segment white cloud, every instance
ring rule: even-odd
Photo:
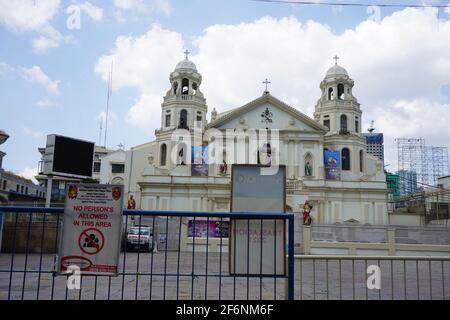
[[[45,135],[41,132],[28,127],[24,127],[22,130],[22,132],[25,136],[37,139],[43,138]]]
[[[155,107],[161,106],[162,100],[161,95],[145,93],[141,95],[138,101],[135,102],[127,114],[126,120],[133,125],[150,134],[154,134],[154,129],[160,127],[160,117],[155,115]]]
[[[28,68],[21,66],[12,66],[5,62],[0,62],[0,75],[9,72],[15,72],[20,75],[24,79],[32,83],[41,85],[46,88],[49,92],[57,94],[59,93],[59,80],[51,80],[47,74],[38,66],[34,66],[30,68]],[[49,106],[49,99],[44,100],[38,101],[37,106]]]
[[[16,32],[35,32],[40,34],[32,40],[34,52],[41,53],[46,52],[49,48],[53,48],[58,46],[65,39],[60,32],[56,30],[51,26],[50,22],[59,10],[60,4],[60,0],[42,0],[38,1],[34,0],[24,0],[18,1],[0,0],[0,24],[4,25],[9,29]]]
[[[154,10],[158,10],[165,14],[166,16],[170,15],[173,9],[169,1],[167,0],[156,0],[153,2],[153,6]]]
[[[169,1],[170,0],[153,0],[149,1],[139,0],[114,0],[114,6],[118,9],[115,13],[116,20],[120,23],[126,22],[123,12],[126,11],[131,12],[137,14],[143,14],[162,13],[167,16],[169,16],[173,9]]]
[[[113,126],[115,121],[117,120],[117,116],[115,112],[111,111],[109,111],[108,114],[108,127],[109,127]],[[100,123],[101,120],[103,128],[105,129],[105,125],[106,113],[104,110],[97,115],[97,119]]]
[[[176,62],[182,59],[183,43],[181,35],[177,33],[163,29],[158,25],[153,25],[151,29],[146,34],[137,37],[129,36],[121,36],[116,39],[115,45],[110,54],[100,57],[95,67],[95,71],[100,74],[105,81],[107,82],[112,60],[114,62],[113,69],[113,91],[123,87],[136,87],[150,90],[154,87],[156,92],[161,96],[161,92],[167,87],[167,80],[162,83],[161,79],[167,79],[168,75],[173,69]]]
[[[57,103],[53,101],[46,98],[44,99],[40,99],[42,100],[37,101],[35,105],[40,108],[51,108],[59,106]]]
[[[0,62],[0,75],[10,71],[12,71],[15,69],[9,65],[10,64],[4,62]]]
[[[0,0],[0,23],[15,31],[38,31],[47,26],[50,21],[58,11],[60,4],[60,0],[24,0],[18,1],[4,0]]]
[[[78,4],[82,12],[86,13],[91,19],[97,22],[102,21],[103,19],[103,9],[94,5],[87,1],[81,4]]]
[[[27,167],[21,172],[17,174],[27,179],[29,179],[33,181],[33,183],[38,184],[38,182],[35,178],[35,177],[38,173],[38,168],[36,167],[33,168]]]
[[[114,0],[114,5],[119,8],[125,10],[144,10],[146,7],[146,5],[143,0]]]
[[[252,22],[233,25],[212,25],[193,41],[198,53],[191,57],[203,77],[202,89],[208,102],[209,110],[215,107],[218,112],[243,105],[263,93],[264,88],[261,82],[267,77],[272,83],[269,88],[272,94],[312,117],[317,100],[320,96],[319,85],[327,70],[334,62],[331,58],[337,53],[341,58],[338,62],[346,68],[355,82],[354,94],[360,102],[363,113],[363,129],[374,119],[377,130],[385,133],[386,148],[387,152],[387,163],[396,163],[394,139],[401,136],[425,137],[429,144],[450,146],[448,139],[450,135],[450,108],[448,100],[441,93],[441,87],[450,84],[450,20],[442,18],[438,29],[436,21],[437,15],[436,9],[404,9],[384,18],[379,23],[368,20],[337,35],[326,25],[312,21],[300,21],[293,17],[279,19],[265,17]],[[169,88],[168,76],[182,56],[184,45],[180,34],[153,26],[149,32],[139,37],[123,36],[118,38],[110,54],[100,57],[95,70],[107,81],[110,60],[114,59],[114,90],[129,86],[139,88],[142,95],[130,109],[127,118],[130,123],[151,132],[159,126],[160,106],[158,102]]]
[[[38,36],[40,37],[35,38],[32,40],[33,48],[36,53],[42,53],[40,54],[47,52],[49,49],[58,47],[60,43],[60,40],[48,37],[42,36]]]
[[[50,92],[55,93],[59,93],[58,87],[59,83],[59,80],[51,80],[44,72],[39,66],[34,66],[30,68],[19,67],[22,77],[26,80],[32,83],[38,84],[43,86]]]
[[[115,18],[118,23],[122,24],[126,22],[126,20],[121,10],[116,10],[114,13]]]
[[[111,61],[113,61],[113,90],[117,90],[124,87],[135,87],[139,88],[141,92],[141,96],[136,102],[130,110],[127,116],[127,121],[141,128],[145,128],[147,132],[153,132],[155,128],[148,126],[150,120],[155,119],[154,114],[145,112],[154,112],[159,110],[163,94],[170,86],[167,79],[168,75],[173,69],[176,63],[182,59],[183,43],[181,35],[175,32],[162,29],[160,25],[153,25],[151,29],[146,34],[137,37],[127,36],[122,36],[117,38],[115,45],[110,54],[100,57],[96,65],[95,70],[107,82],[109,73],[111,65]]]

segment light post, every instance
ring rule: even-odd
[[[0,145],[4,143],[9,137],[9,135],[5,132],[1,130],[0,131]]]
[[[4,143],[9,137],[9,135],[5,132],[1,130],[0,131],[0,145]],[[4,152],[0,151],[0,171],[2,168],[2,160],[5,155],[7,155]]]

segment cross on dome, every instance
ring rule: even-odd
[[[188,60],[188,56],[190,53],[187,49],[184,51],[185,57],[186,55],[185,59]]]
[[[339,58],[336,54],[333,58],[335,61],[335,65],[337,65],[337,62]]]

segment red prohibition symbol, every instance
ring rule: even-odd
[[[89,255],[93,255],[98,253],[102,250],[105,241],[103,233],[99,230],[95,228],[88,228],[83,231],[80,235],[78,240],[81,251]]]

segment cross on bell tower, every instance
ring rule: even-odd
[[[184,51],[185,57],[185,59],[188,60],[188,56],[190,53],[187,49]]]
[[[335,65],[337,65],[337,62],[339,58],[336,54],[333,58],[335,61]]]
[[[265,84],[265,89],[264,94],[268,94],[269,93],[268,88],[268,84],[272,83],[266,78],[265,81],[261,82],[264,84]]]

